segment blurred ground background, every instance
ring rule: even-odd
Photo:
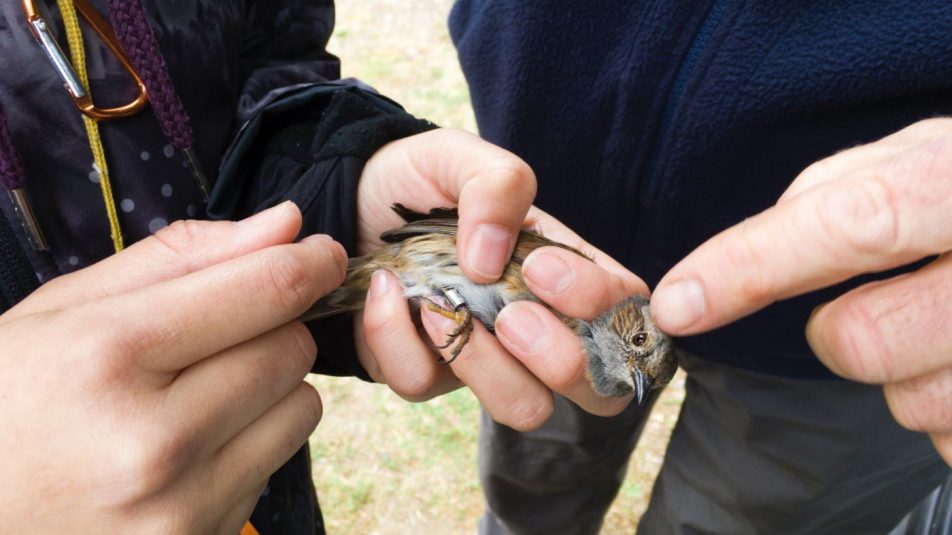
[[[465,389],[426,403],[409,404],[382,386],[363,383],[357,380],[313,376],[311,380],[320,389],[325,407],[324,419],[311,440],[313,475],[330,534],[443,534],[474,533],[484,505],[477,478],[476,449],[479,408],[475,398]],[[328,49],[342,58],[343,76],[360,78],[403,105],[410,112],[445,126],[476,131],[467,89],[445,26],[452,0],[342,0],[338,2],[337,29]],[[632,534],[650,496],[651,489],[683,397],[684,376],[679,373],[657,404],[629,466],[627,478],[608,515],[602,532],[607,535]]]

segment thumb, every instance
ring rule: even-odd
[[[537,188],[536,178],[530,166],[514,154],[464,131],[440,129],[406,139],[406,149],[415,170],[445,197],[457,201],[459,212],[459,221],[457,246],[462,270],[473,281],[481,283],[493,282],[501,276],[514,248],[516,239],[534,199]]]
[[[272,246],[291,242],[301,228],[301,214],[297,206],[290,202],[285,202],[238,222],[185,220],[175,222],[147,238],[116,254],[86,268],[50,281],[8,313],[15,316],[62,308],[100,298],[126,292],[162,281],[174,279],[210,266]]]

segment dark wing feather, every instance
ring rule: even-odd
[[[426,214],[412,210],[400,203],[394,203],[390,208],[406,222],[409,223],[425,219],[458,219],[458,210],[455,208],[447,208],[443,207],[433,208]]]
[[[389,230],[381,234],[380,239],[386,243],[394,243],[403,241],[416,236],[432,233],[455,236],[457,231],[458,213],[456,209],[440,208],[431,209],[429,214],[424,214],[410,210],[401,204],[397,203],[392,206],[393,210],[405,220],[407,224],[399,228]]]
[[[397,243],[417,236],[434,233],[455,236],[457,232],[458,220],[458,211],[454,208],[433,208],[426,214],[412,210],[399,203],[395,203],[390,208],[408,223],[404,226],[384,232],[379,236],[384,243]],[[590,260],[595,261],[580,251],[567,245],[546,238],[536,231],[529,229],[523,229],[520,233],[513,255],[513,261],[520,265],[527,255],[536,248],[544,246],[556,246],[573,252]]]

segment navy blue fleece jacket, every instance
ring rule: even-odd
[[[654,285],[669,268],[712,235],[772,205],[804,167],[842,149],[873,141],[925,117],[952,114],[952,0],[769,1],[703,0],[694,2],[627,0],[526,2],[522,0],[459,0],[451,14],[450,27],[469,86],[481,135],[525,158],[539,176],[538,204]],[[777,304],[732,325],[707,334],[681,340],[679,347],[710,359],[760,371],[795,377],[826,377],[830,375],[811,354],[803,333],[811,309],[864,279]]]

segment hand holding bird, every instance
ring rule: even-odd
[[[562,395],[592,414],[608,416],[620,413],[636,395],[609,397],[597,394],[587,376],[587,357],[581,339],[553,313],[590,322],[629,296],[649,293],[646,285],[622,265],[589,244],[554,218],[532,206],[536,184],[531,169],[517,157],[466,132],[441,129],[396,141],[382,148],[367,162],[357,190],[357,254],[367,255],[386,245],[378,236],[405,223],[389,206],[398,201],[421,213],[438,206],[457,206],[460,214],[456,245],[461,272],[477,283],[492,283],[500,277],[515,247],[520,228],[538,229],[547,238],[582,252],[584,257],[562,247],[540,247],[524,258],[521,275],[536,301],[516,301],[504,307],[496,318],[494,334],[476,320],[463,354],[449,366],[436,363],[440,355],[449,361],[453,348],[433,349],[446,342],[446,334],[456,330],[456,321],[422,306],[422,315],[411,311],[399,279],[388,270],[378,270],[371,276],[365,309],[355,315],[355,342],[360,363],[375,381],[386,384],[397,394],[411,401],[423,401],[466,385],[496,421],[520,430],[537,428],[552,412],[553,392]],[[426,334],[422,338],[418,328],[421,315]]]
[[[433,209],[427,214],[411,211],[399,203],[391,208],[407,223],[403,226],[383,233],[380,238],[388,244],[369,255],[351,259],[346,279],[340,287],[317,302],[301,318],[308,321],[344,313],[353,313],[363,309],[372,276],[378,270],[391,271],[400,281],[404,294],[416,307],[423,306],[453,320],[456,326],[440,349],[450,348],[449,364],[458,357],[469,341],[475,317],[491,332],[495,331],[495,318],[505,306],[516,301],[540,301],[527,287],[521,269],[524,261],[531,252],[546,246],[558,247],[584,257],[583,253],[528,230],[520,231],[511,259],[499,280],[488,284],[475,283],[463,274],[458,262],[456,248],[458,213],[451,209]],[[572,330],[582,343],[586,354],[588,379],[596,393],[608,397],[621,397],[633,393],[640,404],[652,388],[665,386],[677,369],[677,359],[669,338],[654,326],[648,313],[648,298],[643,295],[634,295],[620,302],[591,322],[554,313]]]

